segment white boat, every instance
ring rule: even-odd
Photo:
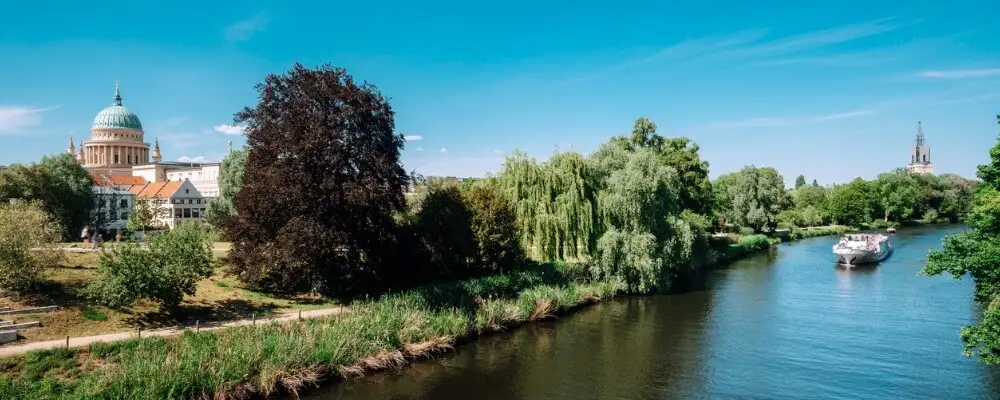
[[[844,235],[837,244],[833,246],[833,252],[837,259],[838,263],[850,266],[880,262],[890,255],[892,251],[892,246],[889,236],[878,234],[855,233]]]

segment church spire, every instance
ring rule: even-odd
[[[119,83],[117,79],[116,78],[114,105],[118,106],[122,106],[122,98],[120,95],[119,87]]]
[[[158,142],[158,136],[155,140],[154,148],[152,156],[152,159],[154,163],[160,163],[162,159],[160,149]]]
[[[67,147],[68,152],[71,156],[75,156],[76,150],[75,152],[73,133],[71,130],[70,133],[68,143],[68,149]]]
[[[916,141],[915,145],[919,147],[925,145],[925,139],[924,135],[922,131],[922,121],[918,121],[916,137],[915,141]]]

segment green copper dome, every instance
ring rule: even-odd
[[[94,119],[92,129],[121,129],[142,130],[142,125],[137,115],[122,105],[122,98],[120,95],[117,82],[114,101],[114,104],[102,110]]]

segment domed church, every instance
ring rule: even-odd
[[[94,175],[120,182],[134,182],[157,183],[189,180],[205,198],[218,197],[219,163],[163,162],[157,139],[152,147],[145,140],[145,133],[139,117],[132,111],[124,106],[118,83],[116,82],[113,103],[99,112],[92,122],[90,140],[81,140],[78,153],[74,145],[74,140],[71,132],[67,151]]]

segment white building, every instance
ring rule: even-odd
[[[140,177],[150,183],[180,182],[186,179],[191,182],[204,197],[210,198],[219,197],[220,163],[197,163],[163,162],[157,139],[152,146],[144,140],[145,133],[137,115],[124,106],[117,83],[113,104],[100,111],[93,121],[90,140],[81,141],[78,153],[71,133],[67,151],[94,175],[105,176],[131,176]]]
[[[171,229],[181,222],[202,222],[207,206],[206,200],[189,180],[179,181],[153,182],[140,185],[133,185],[129,187],[128,191],[135,195],[135,201],[146,202],[153,207],[155,219],[161,227]]]
[[[127,190],[111,185],[112,186],[99,184],[92,187],[95,202],[94,207],[91,212],[91,220],[100,225],[94,228],[109,233],[119,230],[126,230],[129,216],[135,201],[135,195]]]

